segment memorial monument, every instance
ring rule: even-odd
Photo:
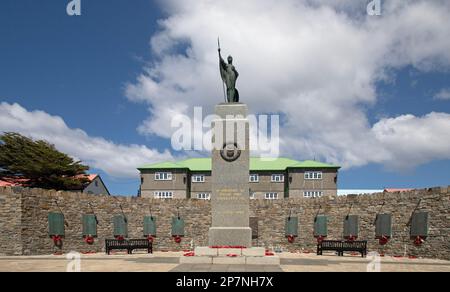
[[[249,225],[249,164],[250,160],[249,147],[249,131],[248,110],[246,105],[239,103],[239,93],[235,86],[239,74],[232,63],[233,59],[230,55],[227,63],[223,60],[219,42],[219,61],[220,73],[223,83],[226,88],[226,98],[227,102],[217,105],[215,111],[216,118],[212,124],[213,133],[212,140],[212,194],[211,198],[212,218],[212,226],[209,231],[209,246],[236,246],[251,247],[251,229]]]
[[[182,263],[244,264],[279,264],[279,258],[275,256],[265,257],[265,247],[258,247],[252,248],[252,231],[250,227],[249,210],[249,180],[250,154],[248,109],[246,105],[239,102],[239,92],[236,88],[236,81],[239,75],[233,64],[233,58],[229,55],[227,64],[222,57],[219,43],[219,59],[220,73],[224,87],[224,98],[226,102],[218,104],[215,109],[216,118],[212,121],[212,181],[211,210],[212,224],[209,230],[208,239],[209,247],[196,247],[195,252],[195,257],[182,259]],[[235,254],[236,258],[226,257],[231,254]]]

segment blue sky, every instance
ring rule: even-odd
[[[165,58],[177,53],[171,52],[166,55],[155,49],[155,35],[164,31],[172,38],[186,38],[187,31],[179,32],[176,27],[158,25],[158,20],[171,18],[175,13],[158,2],[147,0],[126,1],[122,0],[82,0],[82,17],[68,17],[65,10],[69,1],[57,0],[3,0],[0,4],[0,102],[11,104],[17,103],[28,112],[39,110],[53,117],[61,117],[69,129],[81,129],[90,137],[99,137],[115,145],[141,145],[161,153],[168,149],[175,156],[180,155],[170,150],[170,139],[154,130],[138,130],[145,120],[156,120],[154,98],[130,95],[130,85],[139,88],[142,84],[139,78],[147,68],[162,70],[158,65],[164,62]],[[368,124],[373,125],[383,119],[407,115],[422,117],[432,112],[450,114],[450,100],[432,98],[442,89],[450,88],[449,67],[445,63],[439,68],[418,66],[414,61],[386,65],[388,77],[375,79],[376,99],[366,102],[357,101],[358,109],[365,113]],[[383,159],[378,163],[367,159],[363,162],[350,164],[340,174],[339,187],[343,189],[357,188],[410,187],[426,187],[442,185],[449,185],[450,164],[448,152],[440,153],[408,169],[394,167]],[[100,173],[112,193],[133,195],[137,192],[139,181],[138,176],[118,175],[110,172],[112,165],[106,170],[102,166],[91,170]],[[297,159],[311,158],[311,154],[297,154],[300,152],[288,151],[282,153]],[[184,49],[171,44],[184,56],[190,56]],[[190,43],[195,47],[195,39],[203,31],[198,31]],[[237,44],[229,37],[230,48],[236,48]],[[322,160],[327,160],[327,153],[317,153]],[[239,82],[245,83],[245,70]],[[141,164],[149,162],[143,155]],[[407,140],[401,147],[409,147]],[[448,137],[441,137],[444,144]],[[341,161],[345,161],[345,156],[340,156]],[[80,143],[73,139],[72,144]],[[390,160],[398,159],[391,155]],[[200,86],[203,80],[199,77]]]

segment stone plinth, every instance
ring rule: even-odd
[[[239,256],[252,257],[264,257],[265,255],[265,248],[261,247],[243,248],[242,249],[238,248],[222,248],[200,247],[196,247],[194,251],[196,257],[197,256],[206,256],[210,257],[225,256],[229,254],[235,254]]]
[[[216,113],[217,117],[213,122],[213,137],[212,141],[213,145],[212,158],[212,194],[211,199],[212,225],[209,231],[209,246],[238,246],[251,247],[251,229],[249,226],[249,165],[250,161],[249,146],[249,122],[247,118],[248,110],[246,104],[221,104],[216,107]]]

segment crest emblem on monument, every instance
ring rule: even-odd
[[[237,143],[227,143],[229,144],[225,144],[220,152],[220,153],[222,157],[225,161],[232,162],[236,161],[240,156],[241,155],[241,151],[238,146]]]

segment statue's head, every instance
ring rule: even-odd
[[[228,56],[228,63],[231,64],[232,64],[233,60],[233,57],[232,56]]]

